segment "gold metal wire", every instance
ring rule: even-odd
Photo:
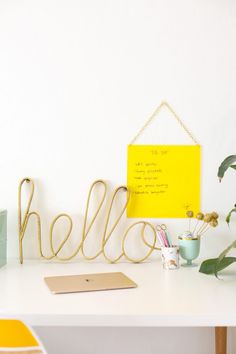
[[[194,144],[199,145],[198,141],[196,139],[190,131],[172,108],[167,101],[162,101],[161,103],[155,110],[147,120],[143,127],[141,128],[135,136],[130,143],[130,145],[134,144],[136,141],[144,131],[152,122],[154,119],[159,113],[162,108],[165,107],[172,113],[174,117],[190,138],[193,142]]]
[[[130,193],[126,186],[119,186],[113,193],[105,219],[104,228],[101,239],[101,247],[95,255],[90,256],[85,253],[85,243],[90,231],[100,212],[105,200],[107,192],[107,186],[106,182],[102,180],[98,180],[93,183],[89,190],[86,206],[81,239],[76,248],[70,256],[64,257],[60,255],[60,253],[66,244],[72,234],[73,226],[72,218],[68,214],[62,213],[56,216],[51,223],[49,233],[49,241],[51,254],[47,256],[43,253],[42,244],[41,218],[38,212],[30,211],[35,189],[33,180],[27,177],[21,180],[18,190],[18,217],[19,239],[19,257],[21,265],[24,259],[23,254],[23,241],[29,221],[32,217],[36,217],[36,222],[39,254],[42,259],[49,260],[55,258],[61,261],[69,261],[75,257],[80,251],[84,259],[89,260],[93,260],[102,255],[109,263],[116,263],[123,257],[129,261],[135,263],[139,263],[144,261],[151,255],[154,250],[160,250],[160,248],[156,246],[157,237],[155,227],[150,223],[142,221],[137,222],[129,226],[122,238],[122,252],[115,258],[110,258],[107,254],[106,247],[113,233],[126,210],[130,197]],[[143,258],[135,259],[129,256],[125,248],[125,242],[131,230],[138,224],[143,225],[141,232],[141,239],[143,242],[149,249],[147,253]],[[53,241],[54,239],[54,230],[55,226],[61,218],[68,220],[68,228],[64,238],[60,243],[56,249]],[[103,192],[94,214],[92,217],[90,222],[88,222],[88,215],[90,207],[91,196],[96,185],[98,185],[101,184],[103,188]],[[109,227],[110,218],[115,200],[118,198],[121,192],[126,192],[126,200],[112,226]],[[22,211],[22,188],[25,183],[30,184],[30,193],[24,214]],[[145,238],[145,230],[148,225],[154,233],[153,244],[148,243]]]
[[[157,238],[155,227],[150,223],[143,221],[139,221],[141,222],[137,222],[129,226],[124,235],[122,242],[122,249],[123,253],[127,260],[128,260],[133,263],[140,263],[146,260],[152,253],[154,249],[158,249],[160,248],[155,248],[155,246]],[[142,223],[143,227],[141,233],[141,237],[144,244],[148,246],[150,249],[147,254],[143,258],[135,259],[131,258],[127,253],[125,250],[125,242],[128,235],[131,229],[137,225]],[[144,233],[146,226],[149,226],[152,230],[154,235],[153,244],[151,245],[145,240]]]

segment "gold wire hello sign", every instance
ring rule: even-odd
[[[122,250],[119,256],[112,258],[107,255],[106,247],[111,237],[121,218],[125,212],[130,198],[130,193],[126,186],[119,186],[113,193],[105,219],[104,227],[101,239],[101,247],[95,255],[91,256],[87,255],[85,248],[85,242],[94,223],[97,218],[104,203],[107,193],[107,185],[105,181],[101,180],[96,180],[91,186],[88,194],[82,230],[82,236],[78,245],[71,255],[66,257],[61,256],[60,253],[66,244],[70,237],[72,232],[73,226],[72,218],[68,214],[62,213],[56,216],[53,220],[50,226],[49,235],[50,255],[46,256],[43,251],[42,244],[41,215],[36,211],[31,211],[31,206],[35,188],[33,180],[29,178],[25,178],[20,181],[18,192],[18,221],[19,243],[19,253],[20,263],[23,264],[23,242],[29,221],[32,217],[36,217],[37,227],[37,233],[39,254],[42,259],[47,260],[56,259],[62,261],[69,261],[81,253],[84,259],[89,260],[93,260],[102,255],[109,263],[116,263],[123,257],[133,263],[139,263],[145,261],[151,255],[154,250],[160,250],[160,248],[156,246],[157,237],[155,228],[151,223],[144,221],[139,221],[132,224],[125,231],[122,238]],[[125,244],[128,236],[133,228],[138,224],[142,225],[141,232],[141,240],[148,248],[148,252],[143,258],[135,259],[128,255]],[[100,184],[103,188],[103,193],[97,208],[90,221],[88,221],[88,216],[91,197],[95,186]],[[57,248],[55,248],[54,241],[55,235],[54,228],[58,221],[63,218],[67,219],[68,223],[68,229],[63,240],[61,242]],[[109,222],[114,202],[121,192],[126,192],[126,200],[119,214],[111,227],[109,228]],[[25,212],[22,212],[22,188],[24,184],[29,184],[30,188],[30,193]],[[145,240],[145,231],[148,226],[153,231],[153,241],[151,244]]]

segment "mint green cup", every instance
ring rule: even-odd
[[[200,239],[198,238],[196,239],[179,239],[179,247],[180,255],[183,259],[187,261],[188,262],[182,265],[183,266],[187,266],[191,267],[196,265],[191,262],[198,257],[200,252]]]

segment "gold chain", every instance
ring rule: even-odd
[[[181,127],[187,134],[194,143],[194,144],[199,145],[198,141],[196,139],[176,113],[172,108],[166,101],[162,101],[161,103],[155,110],[148,119],[144,125],[138,132],[131,142],[130,145],[134,144],[135,142],[140,136],[147,127],[151,124],[153,120],[163,107],[166,107],[173,115]]]

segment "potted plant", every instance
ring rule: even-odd
[[[218,272],[224,269],[233,263],[236,262],[236,257],[227,256],[227,254],[232,250],[230,249],[236,248],[236,240],[228,246],[217,258],[210,259],[206,260],[202,263],[200,267],[199,272],[206,274],[215,274],[216,277],[218,277]],[[220,183],[225,173],[229,168],[236,170],[236,155],[232,155],[230,156],[229,156],[225,159],[223,161],[219,167],[218,172],[218,176]],[[229,212],[226,218],[227,225],[228,223],[229,225],[231,218],[232,214],[236,212],[236,203],[233,209]]]

